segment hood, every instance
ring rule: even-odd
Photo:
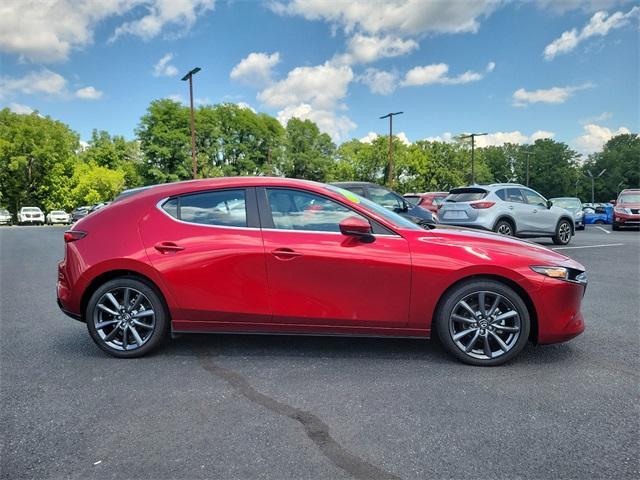
[[[464,246],[472,246],[476,249],[482,249],[487,251],[528,258],[531,264],[567,266],[584,270],[584,267],[565,255],[546,247],[530,241],[509,237],[495,233],[458,227],[438,226],[430,232],[436,241],[441,241],[446,243]]]

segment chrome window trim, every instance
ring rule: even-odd
[[[185,221],[172,216],[166,211],[161,207],[165,202],[180,195],[173,195],[161,199],[161,200],[156,203],[156,208],[162,213],[175,222],[187,225],[220,229],[229,229],[238,230],[236,229],[247,230],[259,231],[262,229],[255,227],[248,227],[216,225],[198,223]],[[183,194],[188,196],[188,193]]]

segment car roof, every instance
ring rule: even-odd
[[[379,185],[371,182],[353,181],[347,181],[343,182],[333,182],[329,183],[332,185],[339,186],[347,186],[345,185],[354,186],[381,186]]]

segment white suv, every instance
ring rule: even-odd
[[[18,213],[17,217],[19,224],[44,224],[45,220],[45,217],[41,209],[37,207],[22,207]]]
[[[453,189],[443,202],[438,213],[439,223],[490,230],[505,235],[521,237],[551,237],[556,244],[565,245],[569,243],[574,232],[574,220],[570,212],[562,208],[557,207],[533,190],[520,184],[494,184],[490,185],[477,185]]]

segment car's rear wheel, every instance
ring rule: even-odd
[[[552,238],[554,243],[558,245],[565,245],[569,244],[572,235],[572,231],[570,221],[563,219],[558,222],[555,235]]]
[[[509,236],[514,236],[515,234],[514,228],[510,221],[504,220],[499,220],[494,227],[494,232],[504,235]]]
[[[436,319],[436,330],[443,345],[453,356],[466,363],[479,366],[493,366],[502,364],[514,358],[524,347],[528,340],[530,325],[530,318],[528,310],[523,300],[515,291],[504,284],[493,280],[472,280],[459,285],[447,293],[438,311]]]
[[[168,326],[168,315],[159,293],[145,282],[132,278],[122,277],[108,281],[97,289],[92,295],[87,305],[86,314],[87,327],[94,342],[104,351],[116,357],[129,358],[145,355],[159,345],[165,337]]]

